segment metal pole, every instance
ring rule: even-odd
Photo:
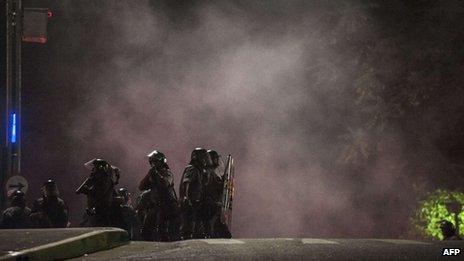
[[[22,117],[21,110],[21,89],[22,85],[21,74],[22,69],[21,62],[22,57],[21,52],[22,35],[23,13],[22,0],[16,0],[15,30],[15,86],[14,105],[13,109],[16,117],[15,132],[16,130],[16,141],[13,145],[14,152],[13,153],[13,164],[12,166],[14,175],[21,173],[21,121]]]
[[[5,180],[9,177],[20,173],[21,145],[21,135],[20,131],[21,115],[21,53],[22,19],[22,0],[6,0],[6,77],[5,100],[5,134],[4,138],[5,142],[4,154],[5,166],[1,180],[1,187],[2,197],[6,195],[4,187]],[[12,129],[13,121],[16,121],[15,132],[15,139],[13,139],[13,131]],[[4,204],[5,200],[2,200],[2,205]]]
[[[22,23],[22,0],[11,0],[10,18],[11,16],[10,45],[9,63],[11,72],[9,75],[10,83],[8,108],[9,128],[8,140],[9,148],[9,176],[20,174],[21,144],[21,135],[20,131],[21,119],[21,57]]]
[[[6,71],[5,101],[5,113],[4,117],[5,121],[5,131],[4,164],[4,170],[2,174],[2,182],[1,187],[2,193],[2,197],[5,197],[7,192],[4,188],[6,179],[11,175],[11,157],[10,134],[11,116],[10,118],[11,110],[11,98],[13,86],[14,85],[13,78],[13,69],[14,43],[14,4],[13,0],[7,0],[6,3]],[[5,207],[6,203],[6,200],[2,200],[2,207]]]

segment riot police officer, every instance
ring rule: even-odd
[[[91,171],[90,176],[86,179],[76,191],[76,194],[83,194],[88,195],[94,193],[97,186],[100,190],[103,186],[105,191],[112,189],[118,182],[119,178],[119,168],[112,166],[106,161],[102,159],[93,159],[83,165]]]
[[[122,187],[117,190],[118,199],[120,200],[120,204],[123,205],[127,206],[132,207],[131,193],[128,192],[127,188]]]
[[[457,236],[456,230],[453,224],[450,222],[446,220],[442,220],[439,224],[442,232],[443,238],[443,240],[447,241],[448,240],[461,240],[460,236],[458,234]]]
[[[64,201],[59,197],[59,193],[58,188],[54,180],[50,179],[43,184],[42,189],[43,196],[35,201],[31,213],[31,219],[33,222],[35,227],[46,228],[60,228],[67,227],[68,223],[68,209]]]
[[[140,239],[140,223],[137,217],[136,212],[132,205],[131,195],[127,189],[123,187],[118,189],[117,188],[117,192],[116,201],[118,202],[121,209],[124,220],[129,224],[128,228],[128,232],[132,240],[136,240]]]
[[[141,234],[145,240],[168,241],[179,240],[179,234],[178,230],[179,224],[178,220],[177,197],[174,187],[174,180],[165,155],[159,151],[155,150],[147,155],[150,166],[151,167],[147,174],[140,183],[139,188],[142,192],[139,198],[137,206],[137,212],[142,224]]]
[[[22,191],[18,190],[12,193],[10,197],[11,199],[11,206],[3,211],[0,222],[0,228],[5,229],[12,229],[29,228],[31,227],[30,216],[31,210],[25,206],[25,195]]]
[[[77,194],[85,194],[87,197],[87,205],[86,212],[84,216],[84,220],[81,224],[81,226],[86,226],[97,227],[101,226],[105,227],[109,226],[122,228],[132,234],[134,224],[126,218],[123,207],[117,197],[117,193],[114,187],[119,182],[120,170],[116,167],[110,165],[107,161],[100,159],[94,159],[84,164],[87,168],[91,168],[91,174],[76,191]]]
[[[217,238],[231,238],[231,234],[226,224],[221,219],[222,200],[224,185],[224,180],[223,173],[224,175],[223,163],[220,155],[214,150],[210,149],[207,151],[211,159],[211,165],[208,166],[208,177],[207,182],[205,188],[205,205],[209,210],[206,217],[208,226],[205,230],[208,237]]]
[[[205,188],[205,184],[207,183],[208,177],[207,167],[212,163],[206,149],[201,148],[197,148],[192,151],[190,163],[185,169],[182,176],[182,180],[179,188],[181,212],[182,212],[182,236],[184,239],[197,238],[204,238],[208,226],[205,222],[208,215],[208,210],[204,204]]]

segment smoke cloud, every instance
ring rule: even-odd
[[[225,155],[231,153],[236,158],[237,166],[236,197],[234,213],[234,231],[236,236],[260,237],[265,236],[301,236],[315,234],[333,234],[339,227],[330,227],[331,223],[339,223],[344,212],[352,212],[349,199],[352,191],[333,186],[333,182],[319,162],[320,157],[330,160],[330,145],[324,138],[335,138],[323,133],[344,116],[334,112],[332,107],[346,103],[340,95],[348,85],[340,83],[350,77],[350,69],[334,63],[333,56],[338,54],[328,49],[327,31],[332,31],[334,40],[345,32],[346,18],[327,24],[320,22],[323,6],[305,7],[298,18],[280,9],[265,10],[269,6],[255,6],[263,12],[262,17],[246,9],[240,9],[219,5],[196,5],[187,16],[193,21],[172,21],[162,12],[143,2],[108,4],[99,10],[103,26],[97,26],[97,42],[106,42],[98,47],[108,58],[108,62],[95,61],[96,65],[105,66],[105,72],[94,79],[92,99],[83,108],[73,124],[71,137],[90,142],[86,151],[75,154],[92,156],[99,149],[117,165],[122,165],[126,173],[121,183],[131,185],[142,178],[147,169],[145,154],[155,148],[166,153],[178,181],[193,147],[215,148]],[[329,100],[330,104],[321,104],[321,97]],[[275,22],[268,12],[277,12]],[[330,220],[324,215],[334,215]]]
[[[404,232],[407,222],[385,229],[385,225],[407,217],[407,205],[413,201],[403,185],[412,181],[402,175],[403,137],[393,130],[389,130],[380,138],[377,159],[363,169],[345,169],[340,156],[350,142],[365,139],[361,124],[364,112],[373,108],[360,108],[356,103],[356,80],[363,67],[364,52],[352,45],[376,40],[379,35],[377,25],[364,5],[355,0],[332,3],[325,1],[286,1],[190,3],[179,1],[142,1],[61,1],[56,4],[56,14],[62,23],[51,25],[57,39],[51,34],[49,52],[54,54],[53,66],[48,72],[60,81],[58,93],[66,97],[57,109],[63,108],[67,115],[59,127],[63,140],[50,157],[63,159],[60,169],[66,169],[66,178],[56,174],[71,205],[76,225],[83,202],[74,201],[72,191],[87,174],[82,167],[83,162],[95,157],[104,158],[122,169],[123,173],[120,183],[137,195],[136,186],[148,170],[147,154],[154,149],[164,152],[175,176],[176,188],[194,147],[214,148],[223,155],[232,154],[236,161],[236,195],[233,214],[234,237],[277,237],[310,236],[341,237],[398,236]],[[64,159],[60,151],[69,150]],[[54,139],[49,137],[42,144]]]

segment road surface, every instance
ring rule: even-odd
[[[464,251],[464,241],[425,242],[408,240],[382,239],[315,239],[280,238],[276,239],[223,239],[191,240],[168,243],[146,242],[131,242],[126,245],[115,248],[86,255],[74,260],[99,260],[182,260],[442,260],[464,260],[464,253],[457,256],[442,256],[443,248],[459,248]]]

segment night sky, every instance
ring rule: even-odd
[[[72,225],[77,226],[84,208],[84,197],[73,193],[88,174],[82,164],[95,157],[103,158],[122,169],[121,185],[129,188],[135,199],[137,182],[147,173],[149,167],[145,155],[155,148],[164,152],[175,175],[175,187],[194,147],[214,148],[224,155],[231,153],[236,160],[236,194],[234,209],[233,231],[235,237],[406,237],[410,228],[409,220],[421,194],[436,188],[463,189],[464,131],[464,62],[464,3],[460,1],[190,1],[119,1],[61,0],[57,1],[24,1],[24,7],[50,7],[54,14],[48,26],[49,41],[44,45],[25,43],[23,47],[23,174],[30,182],[29,202],[39,196],[41,183],[52,177],[58,182],[62,196],[70,205]]]

